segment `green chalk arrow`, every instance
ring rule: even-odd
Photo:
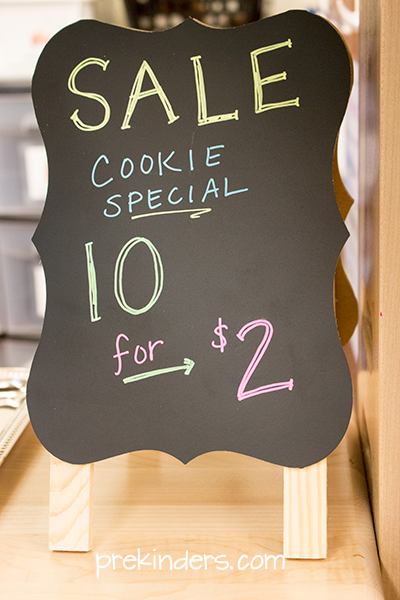
[[[186,358],[183,361],[183,365],[154,370],[128,377],[123,379],[123,383],[125,384],[141,380],[147,378],[164,374],[176,371],[183,370],[185,375],[189,375],[195,364],[193,360]]]

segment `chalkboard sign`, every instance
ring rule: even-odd
[[[170,31],[150,33],[126,29],[94,21],[80,21],[60,31],[45,47],[33,77],[33,99],[49,162],[49,189],[43,215],[33,239],[43,261],[47,285],[47,306],[42,337],[34,360],[28,386],[28,406],[33,427],[42,444],[55,456],[70,463],[88,463],[131,451],[149,449],[167,452],[185,463],[208,451],[232,451],[289,467],[303,467],[324,459],[338,445],[348,426],[352,403],[351,379],[336,329],[333,301],[333,283],[336,261],[349,234],[338,211],[332,180],[333,151],[351,88],[351,68],[347,50],[337,31],[326,20],[303,11],[292,11],[234,29],[214,29],[189,19]]]

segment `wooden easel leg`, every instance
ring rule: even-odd
[[[92,507],[94,464],[80,465],[75,465],[63,462],[51,455],[50,472],[50,501],[49,524],[49,546],[51,550],[70,551],[90,551],[92,544]]]
[[[327,554],[327,458],[320,462],[304,469],[292,468],[284,468],[284,554],[285,558],[316,559],[326,558]]]

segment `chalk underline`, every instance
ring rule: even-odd
[[[131,217],[132,220],[153,216],[168,215],[182,213],[194,213],[190,215],[190,219],[199,218],[204,214],[210,212],[213,208],[202,208],[198,209],[186,209],[171,211],[154,212],[150,213],[146,213],[139,215],[135,215]]]

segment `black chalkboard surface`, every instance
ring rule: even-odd
[[[152,449],[170,453],[185,463],[208,451],[233,451],[289,467],[302,467],[321,461],[338,445],[347,428],[352,406],[352,390],[348,367],[338,338],[333,307],[333,280],[337,259],[348,235],[337,206],[331,177],[335,143],[350,93],[351,68],[346,47],[336,30],[326,20],[303,11],[292,11],[235,29],[212,29],[190,19],[167,32],[141,32],[92,21],[80,21],[60,31],[44,48],[33,78],[33,100],[49,160],[49,189],[44,211],[34,239],[44,265],[47,284],[47,307],[42,336],[28,382],[28,406],[33,427],[44,446],[55,456],[70,463],[88,463],[130,451]]]

